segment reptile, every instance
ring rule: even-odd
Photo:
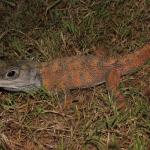
[[[102,59],[102,57],[97,55],[89,55],[66,57],[60,58],[44,63],[35,63],[28,61],[7,61],[0,64],[0,87],[6,90],[11,91],[21,91],[25,92],[43,87],[50,91],[68,91],[72,89],[93,87],[100,84],[106,82],[106,86],[109,92],[115,96],[116,96],[118,100],[119,108],[125,108],[126,106],[125,98],[121,93],[118,88],[120,81],[121,77],[128,74],[132,73],[135,69],[141,66],[145,63],[150,59],[150,43],[146,43],[143,47],[139,48],[132,53],[130,53],[121,57],[116,58]]]

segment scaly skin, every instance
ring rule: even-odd
[[[100,59],[100,57],[94,56],[88,55],[90,56],[76,56],[53,60],[51,63],[44,65],[40,68],[40,73],[42,78],[43,84],[48,90],[65,90],[79,88],[85,88],[92,87],[99,84],[106,82],[107,88],[111,94],[112,94],[118,98],[118,108],[121,109],[125,109],[126,107],[125,99],[118,89],[118,88],[120,81],[120,77],[129,73],[131,73],[137,68],[142,65],[147,61],[150,59],[150,44],[146,44],[144,47],[138,50],[131,54],[126,55],[117,59],[112,58],[105,61]]]
[[[117,59],[112,58],[105,61],[102,61],[99,57],[91,55],[83,56],[76,56],[53,60],[53,61],[47,64],[42,65],[40,69],[40,73],[42,78],[43,84],[48,90],[52,90],[56,89],[59,90],[81,88],[86,88],[90,87],[106,82],[107,76],[111,70],[112,70],[116,69],[120,74],[122,76],[132,72],[134,70],[138,67],[142,65],[147,61],[150,59],[150,44],[146,44],[144,47],[138,50],[133,53],[126,55]]]
[[[77,56],[61,58],[56,59],[48,63],[44,63],[40,65],[22,61],[14,63],[8,63],[0,65],[0,87],[12,91],[29,91],[35,88],[39,88],[43,86],[48,90],[67,91],[71,89],[93,87],[99,84],[106,82],[106,86],[110,93],[117,97],[118,99],[119,108],[125,108],[125,99],[118,89],[120,81],[120,77],[129,73],[132,73],[132,71],[141,66],[150,59],[150,42],[141,48],[132,53],[119,58],[111,58],[106,60],[102,59],[102,56],[95,56],[91,55],[83,56]]]

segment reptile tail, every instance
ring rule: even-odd
[[[121,74],[124,75],[128,73],[130,73],[130,71],[134,70],[138,67],[146,63],[150,58],[150,43],[149,43],[145,45],[141,48],[140,48],[136,51],[134,53],[123,56],[124,57],[119,60],[119,65],[120,63],[122,67],[121,68]]]

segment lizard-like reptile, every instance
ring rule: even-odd
[[[9,62],[1,63],[0,70],[0,87],[10,91],[29,91],[35,88],[39,88],[43,86],[49,90],[65,90],[67,91],[71,89],[93,87],[100,84],[106,82],[107,87],[109,91],[115,95],[120,101],[120,106],[122,107],[125,105],[124,98],[119,91],[118,88],[120,81],[120,77],[129,73],[130,73],[138,67],[142,65],[150,59],[150,42],[132,53],[119,58],[113,58],[105,60],[105,61],[100,57],[92,55],[80,56],[76,56],[61,58],[56,59],[47,63],[39,64],[23,61],[17,61],[14,63]]]

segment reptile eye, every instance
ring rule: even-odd
[[[19,72],[18,69],[13,69],[9,70],[5,75],[5,78],[8,79],[14,79],[18,76]]]

